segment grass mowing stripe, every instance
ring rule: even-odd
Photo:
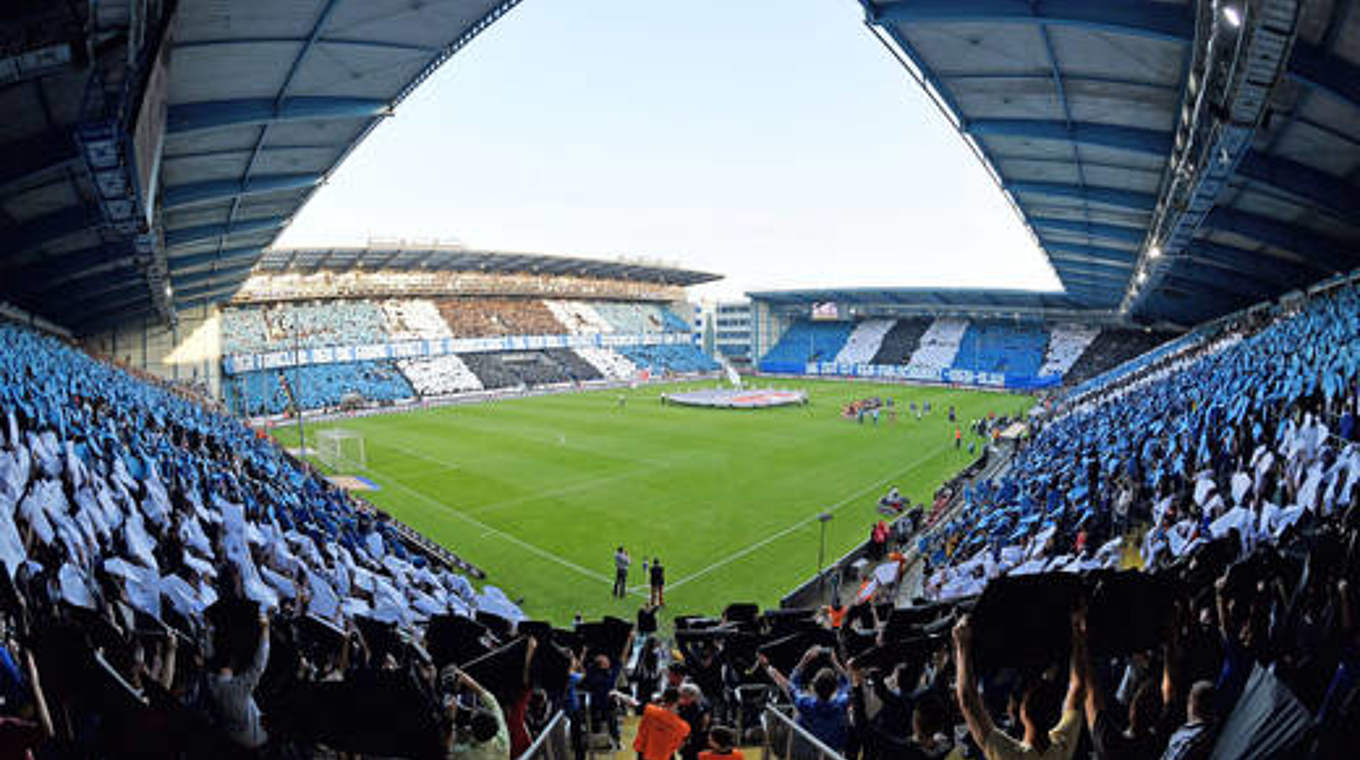
[[[683,578],[667,586],[673,590],[745,556],[817,520],[822,512],[818,513],[805,518],[782,530],[725,558]],[[947,447],[940,446],[932,451],[932,455],[909,465],[893,473],[850,494],[822,511],[833,514],[852,501],[876,489],[881,488],[894,479],[921,466]]]
[[[493,536],[507,541],[540,557],[551,561],[585,576],[612,586],[613,579],[586,568],[498,529],[492,527],[463,513],[455,507],[433,498],[390,476],[384,476],[363,467],[377,479],[395,486],[428,505],[440,508],[461,520],[483,530],[482,537]]]
[[[605,483],[637,476],[659,468],[655,465],[647,470],[635,469],[610,475],[585,478],[551,490],[537,492],[507,500],[485,504],[460,512],[466,515],[482,515],[512,506],[531,502],[541,499],[559,496]],[[385,440],[375,445],[398,451],[418,459],[432,463],[442,469],[450,470],[463,469],[457,465],[448,464],[422,454],[415,450]]]

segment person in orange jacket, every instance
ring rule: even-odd
[[[663,692],[658,703],[649,704],[645,707],[637,732],[633,747],[638,753],[639,760],[671,760],[675,752],[683,745],[691,730],[689,724],[676,713],[679,696],[678,689],[668,686]]]

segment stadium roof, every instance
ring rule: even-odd
[[[957,311],[961,313],[1019,313],[1031,316],[1039,316],[1076,313],[1091,314],[1089,305],[1066,294],[1050,292],[1014,290],[942,288],[840,288],[836,289],[784,290],[747,293],[749,298],[775,306],[802,307],[816,303],[833,302],[845,306],[860,306],[891,310],[895,307],[936,311]]]
[[[1069,296],[1093,308],[1122,310],[1134,319],[1192,324],[1360,264],[1360,10],[1349,0],[861,0],[870,28],[926,90],[1002,187],[1051,261]]]
[[[257,274],[300,272],[367,270],[430,270],[541,274],[628,280],[686,287],[721,279],[719,275],[647,263],[536,254],[462,250],[449,248],[371,248],[271,249],[263,254],[253,272]]]
[[[141,3],[53,3],[46,0],[13,0],[0,22],[0,246],[0,297],[83,333],[138,317],[173,319],[174,310],[229,298],[297,210],[352,149],[431,73],[520,0],[151,0]]]

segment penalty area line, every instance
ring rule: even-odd
[[[376,477],[389,483],[428,505],[436,507],[473,526],[484,530],[482,537],[492,536],[504,540],[541,558],[555,563],[584,576],[612,586],[613,579],[577,564],[498,529],[492,527],[463,513],[451,505],[428,496],[390,476],[383,476],[373,473]]]
[[[671,590],[677,589],[712,572],[753,553],[817,520],[822,511],[834,513],[865,494],[882,487],[890,481],[919,466],[939,452],[947,448],[947,444],[933,450],[931,456],[924,458],[890,474],[885,477],[854,492],[828,507],[762,539],[667,586]]]

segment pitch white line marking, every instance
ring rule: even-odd
[[[587,478],[568,483],[554,490],[528,494],[510,499],[490,503],[461,512],[467,515],[481,515],[509,507],[541,499],[565,494],[605,483],[637,476],[664,467],[650,460],[638,460],[652,463],[652,468],[640,468],[636,467],[624,472]],[[447,464],[415,450],[383,440],[380,445],[450,470],[462,469],[457,465]]]
[[[892,480],[928,461],[932,457],[926,457],[860,489],[823,510],[803,519],[704,568],[667,585],[668,590],[674,590],[752,553],[816,520],[819,514],[823,511],[834,513],[852,501],[873,490],[882,487]],[[947,444],[933,450],[931,455],[947,448]]]
[[[383,441],[377,442],[379,446],[394,449],[409,456],[413,457],[432,464],[442,469],[451,470],[458,470],[462,469],[460,465],[445,462],[431,457],[416,450],[394,444],[384,439]]]
[[[540,557],[561,565],[582,575],[612,586],[613,582],[612,578],[579,565],[557,555],[490,526],[465,514],[453,506],[432,498],[389,476],[383,476],[369,470],[378,479],[388,482],[428,505],[440,508],[457,518],[484,531],[483,537],[492,536],[502,539]],[[641,598],[646,598],[639,594],[633,594]]]

